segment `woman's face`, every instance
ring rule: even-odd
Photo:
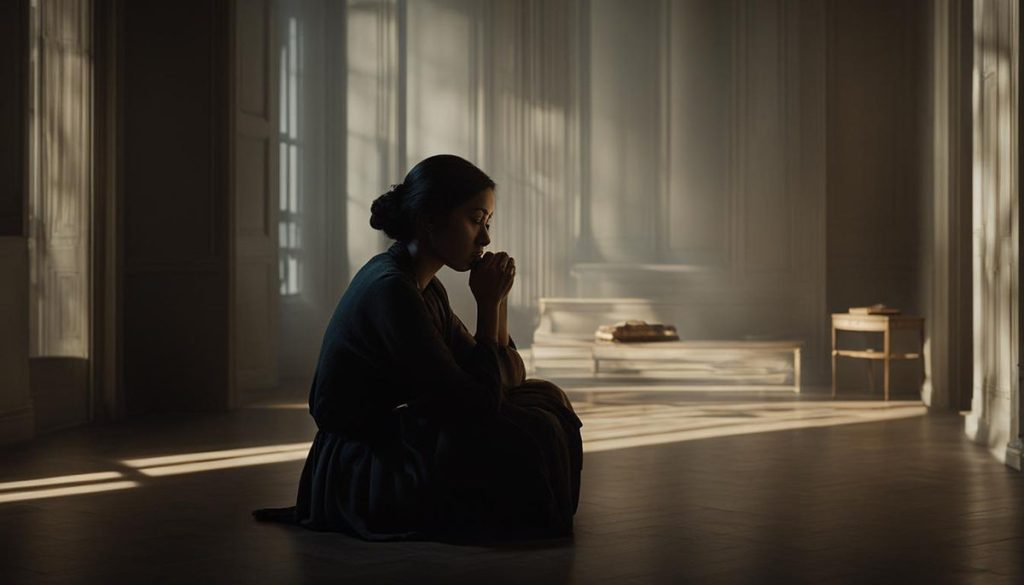
[[[469,270],[477,258],[483,254],[485,247],[489,245],[489,224],[495,208],[495,197],[493,189],[488,187],[452,211],[429,231],[431,249],[444,264],[457,271],[462,272]]]

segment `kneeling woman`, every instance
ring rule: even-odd
[[[387,251],[370,259],[357,273],[341,299],[326,330],[308,402],[318,430],[301,476],[295,511],[257,511],[257,519],[291,518],[312,529],[342,531],[369,540],[421,539],[454,540],[570,536],[579,495],[582,458],[580,423],[563,391],[549,381],[525,379],[525,370],[507,328],[507,296],[515,278],[515,261],[505,253],[485,252],[495,205],[494,182],[471,163],[452,155],[437,155],[416,164],[403,181],[373,202],[370,224],[397,241]],[[477,304],[477,330],[473,336],[451,309],[445,289],[434,274],[444,265],[460,272],[470,271],[469,285]]]

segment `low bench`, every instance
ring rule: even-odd
[[[744,384],[762,389],[774,387],[799,393],[801,386],[801,341],[728,340],[637,342],[621,342],[574,340],[559,340],[555,342],[535,342],[531,352],[532,369],[539,375],[576,378],[681,380],[692,382],[727,382],[729,387],[742,389]]]
[[[736,323],[711,323],[693,314],[696,309],[690,304],[672,300],[639,298],[540,298],[539,303],[540,320],[534,334],[528,360],[536,375],[565,380],[644,380],[655,379],[685,382],[685,388],[713,388],[800,391],[801,341],[744,337],[737,339],[631,342],[595,341],[594,333],[600,325],[638,319],[653,323],[688,323],[688,327],[679,329],[686,335],[715,337],[738,333],[764,335],[763,330]],[[652,390],[678,388],[679,385],[647,384],[642,386]]]
[[[800,392],[800,366],[802,341],[762,341],[738,340],[734,341],[675,341],[623,343],[619,342],[595,341],[591,348],[594,374],[610,373],[645,374],[651,377],[697,378],[762,379],[766,376],[785,376],[772,366],[770,358],[784,353],[792,356],[791,385],[793,392]]]

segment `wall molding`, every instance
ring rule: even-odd
[[[1005,461],[1006,465],[1018,471],[1024,471],[1024,441],[1019,437],[1012,439],[1007,446],[1005,457]]]

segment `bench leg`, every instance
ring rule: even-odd
[[[838,332],[834,325],[831,327],[832,349],[832,398],[835,399],[837,394],[837,374],[838,356],[837,352]]]
[[[801,350],[798,348],[794,350],[793,380],[793,389],[795,393],[799,394],[801,390]]]

